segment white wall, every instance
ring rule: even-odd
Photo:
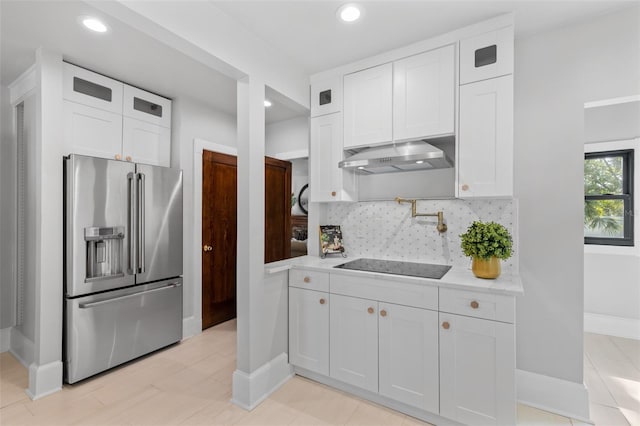
[[[16,145],[13,122],[13,111],[10,104],[8,87],[1,85],[0,90],[0,199],[0,240],[0,298],[0,330],[14,325],[14,314],[16,267],[16,202]]]
[[[520,201],[520,271],[526,292],[517,302],[517,365],[519,369],[582,384],[583,380],[583,189],[584,102],[626,96],[639,90],[640,56],[638,9],[634,7],[592,20],[516,41],[515,77],[515,192]]]
[[[183,216],[183,242],[183,262],[184,284],[183,291],[183,317],[188,320],[196,314],[194,329],[190,330],[185,330],[184,337],[188,337],[201,328],[200,307],[196,308],[195,304],[201,302],[195,296],[196,288],[201,288],[201,281],[195,282],[196,273],[193,259],[194,253],[193,234],[194,230],[194,139],[200,139],[216,143],[221,145],[236,146],[236,118],[192,99],[182,97],[175,99],[173,103],[172,144],[172,154],[171,161],[172,167],[183,169],[183,201],[184,205]]]
[[[309,144],[309,118],[305,116],[301,116],[290,119],[268,124],[265,127],[265,155],[286,160],[292,159],[291,155],[295,155],[295,157],[304,157],[308,156]],[[303,154],[306,150],[306,155]]]

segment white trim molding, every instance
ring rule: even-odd
[[[587,332],[607,335],[632,339],[640,340],[640,319],[619,317],[615,316],[584,312],[584,331]]]
[[[196,336],[202,332],[202,322],[201,317],[192,316],[187,318],[183,318],[183,327],[182,338],[183,340],[192,337]]]
[[[8,328],[0,329],[0,353],[9,351],[10,347],[11,331],[11,327],[6,327]]]
[[[29,367],[29,387],[26,391],[26,393],[32,400],[36,400],[54,393],[62,389],[62,385],[63,365],[61,361],[54,361],[47,364],[39,365],[34,362]]]
[[[248,374],[237,369],[233,374],[233,388],[232,402],[236,405],[247,410],[252,410],[268,397],[272,393],[294,376],[293,369],[288,362],[288,353],[282,353],[253,372]]]
[[[13,355],[24,367],[28,369],[30,364],[34,361],[34,343],[22,334],[20,330],[16,327],[12,327],[10,333],[10,346],[9,350]]]
[[[589,404],[588,393],[586,385],[518,369],[516,375],[517,398],[519,403],[550,412],[582,421],[591,424],[593,424],[589,416]]]
[[[34,93],[37,85],[36,76],[36,66],[34,64],[26,70],[11,83],[8,86],[10,93],[10,104],[14,107],[27,97]]]

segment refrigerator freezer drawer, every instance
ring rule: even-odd
[[[182,278],[178,278],[79,298],[66,300],[66,309],[65,380],[69,383],[73,383],[178,341],[182,339]]]

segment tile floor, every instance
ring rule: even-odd
[[[289,381],[252,412],[248,412],[231,404],[231,375],[235,368],[236,323],[231,321],[207,330],[200,335],[141,359],[73,386],[66,385],[62,391],[36,401],[30,401],[24,392],[28,384],[27,370],[7,352],[0,355],[0,424],[5,425],[269,425],[421,425],[426,423],[297,376]],[[585,378],[594,389],[591,394],[593,417],[597,424],[606,426],[640,424],[638,415],[640,371],[640,342],[597,335],[586,334]],[[518,425],[576,425],[580,422],[525,406],[518,405]]]

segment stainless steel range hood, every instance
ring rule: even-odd
[[[367,148],[359,151],[339,163],[339,167],[345,169],[352,169],[359,173],[365,174],[384,173],[419,170],[440,169],[453,167],[453,162],[442,149],[433,144],[440,143],[453,143],[453,136],[429,141],[421,140]]]

